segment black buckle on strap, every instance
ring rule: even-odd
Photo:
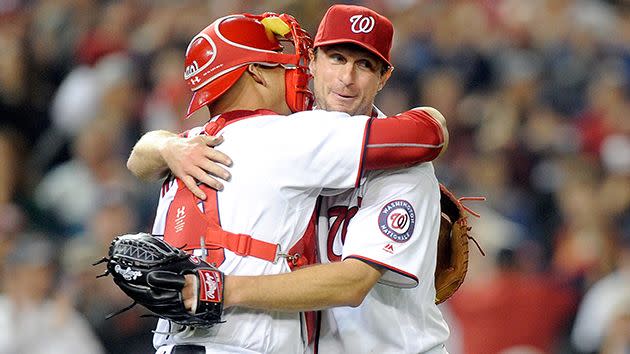
[[[176,345],[171,349],[171,354],[206,354],[206,350],[204,346],[194,345]]]

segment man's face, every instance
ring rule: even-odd
[[[343,45],[336,45],[319,47],[315,54],[311,54],[310,69],[313,76],[313,86],[317,107],[329,111],[341,111],[353,115],[371,115],[373,102],[376,94],[385,84],[391,74],[391,70],[381,73],[384,63],[372,54],[355,45]]]

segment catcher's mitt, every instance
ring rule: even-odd
[[[104,275],[111,274],[115,283],[130,297],[134,300],[134,303],[116,314],[129,309],[139,303],[159,317],[166,319],[185,326],[208,327],[220,322],[223,306],[223,283],[224,277],[222,272],[199,259],[184,252],[168,244],[160,238],[144,233],[118,236],[111,243],[108,257],[97,263],[107,262],[107,270]],[[197,277],[198,291],[197,301],[194,314],[185,309],[181,292],[184,286],[186,274],[192,274]]]
[[[461,200],[485,200],[485,198],[463,198],[457,199],[444,185],[440,184],[441,202],[441,221],[438,244],[437,263],[435,272],[436,304],[442,303],[453,295],[464,281],[468,267],[469,240],[472,240],[479,246],[473,238],[467,233],[471,230],[467,220],[466,211],[479,218],[479,215],[462,205]],[[480,247],[481,255],[485,255]]]

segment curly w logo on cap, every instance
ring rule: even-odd
[[[370,9],[361,6],[351,5],[334,5],[328,9],[321,22],[314,41],[314,47],[345,43],[352,43],[360,46],[379,57],[391,67],[390,54],[394,32],[392,23],[385,17]]]

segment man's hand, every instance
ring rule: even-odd
[[[185,276],[185,284],[182,290],[182,299],[186,310],[192,313],[194,313],[196,309],[193,308],[197,302],[198,282],[196,277],[190,273]]]
[[[230,177],[230,173],[220,165],[230,166],[232,163],[231,159],[223,153],[213,148],[223,142],[223,136],[209,136],[201,135],[190,138],[185,138],[177,136],[168,138],[164,142],[159,150],[160,154],[173,174],[185,183],[187,188],[198,198],[205,200],[206,196],[204,192],[198,187],[198,183],[203,183],[214,189],[219,190],[223,189],[223,184],[212,175],[227,181]]]
[[[198,187],[198,183],[202,183],[220,191],[224,186],[213,176],[227,180],[231,177],[229,172],[220,165],[229,166],[233,163],[228,156],[212,148],[222,143],[223,137],[205,136],[198,136],[191,138],[181,137],[171,132],[160,130],[145,133],[134,147],[127,162],[127,168],[141,180],[150,181],[162,178],[170,171],[177,177],[184,182],[185,186],[192,191],[195,196],[205,200],[206,196]]]

